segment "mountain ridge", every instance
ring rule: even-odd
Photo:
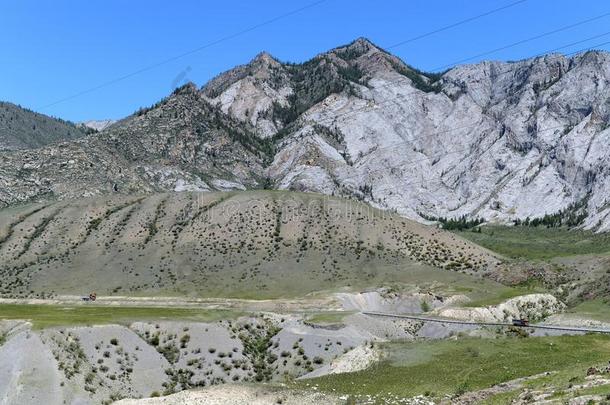
[[[607,142],[610,102],[605,92],[610,81],[610,57],[607,52],[592,51],[569,57],[553,54],[511,62],[489,61],[458,66],[441,73],[428,73],[417,70],[364,38],[320,54],[301,64],[283,63],[264,51],[247,63],[216,76],[201,88],[189,83],[167,99],[173,100],[187,91],[188,102],[158,103],[118,122],[91,139],[102,140],[110,155],[122,155],[133,180],[128,187],[97,188],[90,193],[142,191],[218,190],[214,183],[236,188],[272,188],[315,192],[356,198],[420,221],[427,217],[482,217],[490,221],[505,222],[557,213],[579,204],[585,213],[581,226],[602,231],[610,228],[609,185]],[[67,185],[44,192],[31,185],[32,192],[16,196],[0,195],[6,205],[50,194],[60,198],[82,196]],[[0,162],[0,182],[7,178],[20,187],[24,182],[14,170],[7,176],[11,162]],[[215,152],[199,154],[218,139]],[[132,144],[119,141],[126,137]]]
[[[55,143],[67,140],[74,140],[85,136],[92,131],[81,127],[73,123],[34,112],[12,103],[0,101],[0,151],[8,151],[30,149],[43,147]]]

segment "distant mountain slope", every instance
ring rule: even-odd
[[[331,198],[320,195],[270,191],[154,194],[147,197],[121,196],[33,205],[0,211],[0,295],[78,294],[92,290],[105,295],[120,291],[127,294],[160,292],[226,297],[258,297],[301,296],[311,292],[349,285],[362,287],[390,282],[405,282],[432,272],[434,267],[463,272],[481,272],[492,268],[498,259],[488,251],[447,232],[424,226],[352,200]]]
[[[5,150],[13,150],[39,148],[56,142],[72,140],[80,138],[87,134],[87,130],[72,123],[40,114],[20,107],[14,104],[5,102],[0,102],[0,151]]]
[[[481,217],[489,221],[505,222],[554,214],[570,223],[601,231],[610,229],[610,53],[589,51],[569,58],[554,54],[513,62],[484,62],[456,67],[441,74],[428,74],[414,68],[363,38],[298,64],[282,63],[266,53],[211,80],[200,91],[190,84],[151,109],[144,110],[83,141],[40,149],[36,156],[26,153],[5,154],[0,162],[0,204],[7,205],[26,200],[73,197],[110,192],[126,193],[171,190],[212,190],[250,188],[276,188],[353,197],[413,219],[445,217]],[[86,164],[70,170],[74,155]]]
[[[88,128],[92,129],[96,131],[101,131],[105,129],[116,122],[115,120],[108,119],[106,120],[92,120],[81,122],[80,125],[82,125]]]
[[[105,131],[80,140],[54,145],[34,151],[17,151],[4,153],[0,159],[0,204],[8,205],[18,202],[45,199],[85,197],[98,194],[115,193],[128,194],[161,191],[202,191],[255,188],[264,182],[263,173],[264,162],[269,159],[269,151],[260,139],[250,133],[248,129],[208,104],[192,85],[187,85],[151,108],[144,109],[110,127]]]

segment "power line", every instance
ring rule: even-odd
[[[319,0],[309,4],[250,27],[206,44],[184,53],[169,58],[159,62],[142,68],[130,73],[89,88],[40,107],[38,110],[43,110],[56,105],[120,82],[132,77],[201,51],[225,41],[235,38],[267,25],[314,7],[328,1],[329,0]],[[487,16],[528,1],[529,0],[520,0],[501,7],[494,9],[482,14],[465,19],[449,25],[417,36],[390,46],[388,49],[392,48],[427,37],[436,33],[444,31],[475,20]]]
[[[432,69],[433,71],[442,70],[446,68],[482,57],[526,43],[564,31],[585,24],[604,18],[610,15],[610,12],[603,14],[568,25],[522,40],[497,48],[466,58],[457,61],[453,63]]]
[[[580,25],[602,18],[607,17],[610,13],[608,12],[582,21],[539,34],[535,36],[506,45],[500,48],[504,49],[532,40],[558,32],[575,26]],[[596,35],[580,41],[574,42],[570,44],[551,49],[530,57],[531,58],[545,55],[545,54],[553,52],[584,42],[610,34],[610,31],[602,34]],[[404,78],[400,78],[399,80],[391,81],[388,83],[375,89],[376,90],[384,88],[400,82],[404,81]],[[463,62],[461,61],[456,61],[443,66],[445,67],[454,67]],[[596,45],[592,48],[605,45],[609,42],[604,42],[604,43]],[[508,71],[497,74],[499,75],[513,71],[515,69],[509,69]],[[584,50],[574,52],[564,55],[566,56],[583,51]],[[485,53],[491,53],[496,50],[492,50]],[[474,56],[466,59],[472,59],[478,56]],[[415,91],[406,95],[418,93]]]
[[[210,42],[186,52],[174,56],[124,75],[100,84],[89,88],[40,107],[38,110],[43,110],[56,105],[95,91],[113,84],[123,81],[127,79],[185,57],[196,53],[221,43],[238,37],[255,30],[304,11],[310,9],[330,0],[318,0],[302,7],[295,9],[239,31]]]
[[[421,159],[415,159],[402,163],[397,167],[386,167],[364,173],[359,175],[345,176],[341,177],[342,184],[346,186],[354,186],[354,184],[345,183],[345,180],[359,179],[366,178],[370,181],[373,174],[378,173],[383,173],[384,175],[392,175],[392,170],[398,169],[402,171],[410,167],[414,167],[417,163],[423,162],[440,161],[441,158],[450,155],[473,151],[473,146],[460,149],[456,149],[441,153],[437,156],[427,156]],[[409,144],[418,139],[422,139],[432,135],[450,132],[459,129],[463,129],[474,128],[480,124],[453,128],[447,130],[438,132],[391,145],[376,149],[371,153],[376,153],[381,150],[395,147],[404,144]],[[415,180],[400,183],[400,186],[405,187],[420,184],[440,183],[447,186],[442,178],[438,177],[433,179]],[[561,49],[594,39],[609,35],[610,31],[555,48],[554,50]],[[521,172],[525,172],[532,169],[531,164],[535,162],[529,162],[528,166],[518,169],[514,169],[504,177],[511,176],[511,180]],[[565,56],[577,54],[609,44],[610,40],[595,45],[591,47],[585,48],[566,54]],[[552,130],[561,129],[565,129],[567,125],[560,125],[535,131],[537,134]],[[591,139],[585,141],[581,144],[573,142],[572,147],[584,146],[591,143]],[[491,146],[496,143],[499,139],[491,144],[480,156],[491,150]],[[350,114],[358,110],[353,110],[341,115]],[[499,74],[505,74],[515,69],[511,69]],[[559,144],[549,145],[555,149]],[[336,171],[333,172],[328,175],[336,176]],[[382,102],[388,102],[394,100],[387,99]],[[377,179],[384,179],[386,176],[382,176]],[[564,56],[558,56],[554,58],[560,58]],[[333,120],[338,116],[333,116]]]
[[[459,26],[476,20],[493,14],[526,2],[527,0],[520,0],[509,4],[489,11],[478,15],[473,16],[426,33],[421,34],[386,47],[386,49],[390,49],[398,47],[427,37]]]

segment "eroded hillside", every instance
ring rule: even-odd
[[[311,194],[260,191],[254,192],[157,194],[148,196],[112,197],[32,205],[3,210],[0,214],[1,295],[6,296],[46,296],[56,294],[80,294],[93,290],[103,294],[124,293],[129,295],[159,293],[233,297],[271,297],[300,295],[341,286],[369,286],[389,282],[409,281],[416,274],[440,269],[464,272],[485,272],[499,260],[488,251],[447,232],[425,226],[354,201]]]

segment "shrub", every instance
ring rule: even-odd
[[[464,394],[469,391],[470,388],[468,383],[466,382],[464,382],[457,386],[455,393],[455,396],[460,396]]]
[[[190,341],[190,336],[189,334],[185,334],[185,336],[184,334],[180,340],[181,346],[181,348],[186,348],[187,343]]]

